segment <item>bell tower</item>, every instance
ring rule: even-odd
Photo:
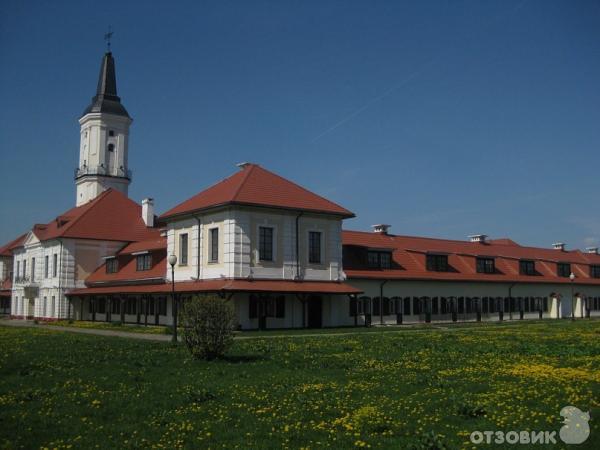
[[[131,172],[128,168],[128,146],[129,128],[133,120],[128,113],[117,95],[117,91],[114,58],[109,50],[103,57],[99,77],[96,95],[92,98],[92,102],[85,110],[79,121],[81,129],[79,166],[75,171],[75,179],[77,190],[76,206],[79,206],[88,202],[107,189],[113,188],[128,196],[128,187],[131,181]]]

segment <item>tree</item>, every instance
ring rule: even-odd
[[[233,343],[233,333],[236,323],[235,310],[229,302],[214,295],[195,296],[184,302],[181,307],[181,324],[183,328],[183,341],[194,358],[211,360],[222,356]]]

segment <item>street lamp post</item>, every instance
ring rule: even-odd
[[[177,262],[177,255],[172,254],[168,257],[168,261],[171,267],[172,291],[173,323],[173,327],[172,342],[176,344],[178,339],[177,336],[177,302],[175,294],[174,266]]]
[[[575,319],[574,311],[575,309],[574,289],[573,283],[575,279],[575,277],[574,273],[571,273],[569,277],[571,284],[571,307],[572,313],[571,318],[573,322]]]

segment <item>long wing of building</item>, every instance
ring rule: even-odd
[[[74,174],[76,189],[75,206],[46,223],[38,224],[13,241],[0,248],[0,312],[17,319],[32,318],[43,320],[70,319],[168,325],[173,321],[173,299],[184,302],[193,295],[216,294],[234,303],[240,329],[371,325],[445,321],[528,319],[600,316],[600,256],[597,249],[569,250],[561,243],[547,249],[522,246],[509,239],[490,239],[481,233],[462,241],[390,234],[389,225],[375,225],[373,231],[343,231],[343,222],[355,213],[254,163],[241,163],[231,176],[206,188],[157,217],[151,197],[138,204],[127,196],[133,174],[128,166],[130,116],[117,93],[115,61],[110,51],[103,56],[96,93],[80,119],[79,163]]]

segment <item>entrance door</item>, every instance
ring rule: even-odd
[[[322,298],[319,296],[311,296],[307,302],[307,324],[308,328],[322,328]]]

